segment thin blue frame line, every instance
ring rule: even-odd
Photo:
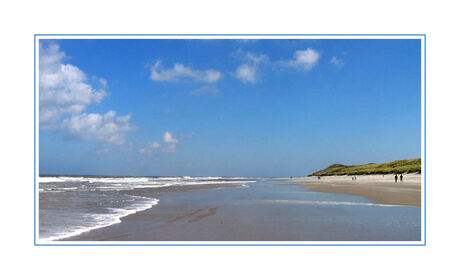
[[[34,245],[37,246],[426,246],[426,34],[34,34]],[[314,36],[415,36],[424,36],[424,123],[424,195],[425,193],[424,200],[424,244],[37,244],[36,239],[36,37],[39,36],[226,36],[305,36],[309,35]]]
[[[34,36],[34,245],[38,245],[36,243],[36,36]]]
[[[426,246],[426,35],[424,35],[424,243]]]
[[[425,34],[34,34],[37,36],[165,36],[169,37],[178,36],[415,36],[425,36]]]

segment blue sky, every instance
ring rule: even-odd
[[[358,164],[420,157],[421,93],[420,39],[391,39],[247,40],[202,40],[64,39],[40,41],[40,111],[39,158],[40,174],[138,175],[167,176],[181,175],[202,176],[302,176],[336,163]]]

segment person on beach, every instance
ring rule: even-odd
[[[396,173],[395,175],[395,183],[396,183],[398,179],[398,175]]]
[[[403,182],[403,175],[401,173],[400,178],[400,182]]]

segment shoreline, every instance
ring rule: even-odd
[[[404,175],[404,182],[395,184],[389,176],[375,175],[371,176],[360,176],[356,181],[352,181],[350,176],[336,176],[316,178],[279,178],[268,181],[262,180],[244,187],[233,185],[193,185],[186,187],[175,186],[170,188],[143,188],[121,191],[121,193],[158,199],[162,202],[148,209],[119,218],[121,222],[63,238],[59,238],[52,241],[202,241],[351,241],[356,240],[363,241],[418,240],[421,191],[420,175]]]
[[[351,175],[333,176],[322,176],[320,180],[315,177],[284,179],[281,181],[288,182],[293,185],[297,185],[305,189],[318,192],[337,194],[342,194],[363,197],[375,203],[380,204],[408,206],[421,207],[421,174],[411,173],[404,174],[403,182],[399,182],[395,183],[393,174],[383,175],[362,175],[358,176],[356,181],[351,181]]]
[[[216,188],[182,192],[164,193],[157,198],[162,202],[149,209],[121,218],[121,222],[107,227],[97,229],[72,237],[56,241],[94,241],[98,242],[113,241],[280,241],[419,241],[420,231],[419,222],[420,208],[392,206],[370,203],[363,197],[307,191],[306,189],[295,184],[286,184],[278,180],[258,182],[245,188]]]

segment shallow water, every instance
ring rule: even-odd
[[[121,222],[121,218],[152,207],[159,202],[158,198],[133,194],[127,191],[131,190],[142,189],[167,189],[172,190],[179,186],[196,186],[202,184],[218,184],[222,185],[233,184],[244,184],[248,179],[232,179],[217,177],[91,177],[77,177],[62,176],[58,177],[39,177],[39,239],[52,240],[77,235],[92,230]]]
[[[149,178],[141,187],[136,187],[139,183],[132,180],[123,183],[117,182],[77,182],[60,183],[62,188],[70,188],[63,193],[56,192],[51,197],[45,190],[51,183],[40,184],[40,233],[40,237],[71,236],[70,240],[158,241],[162,240],[201,241],[416,241],[421,239],[421,207],[396,206],[375,204],[365,198],[346,195],[313,192],[294,185],[285,185],[278,181],[225,178],[187,179],[168,179]],[[82,234],[77,230],[83,220],[87,231]],[[96,221],[99,228],[92,227],[95,217],[106,217]],[[166,181],[170,185],[159,187],[159,181]],[[74,187],[95,190],[79,192]],[[115,184],[122,184],[114,186],[120,189],[110,189]],[[151,180],[152,187],[147,186]],[[103,220],[110,217],[109,222]],[[69,216],[74,216],[68,222]]]

